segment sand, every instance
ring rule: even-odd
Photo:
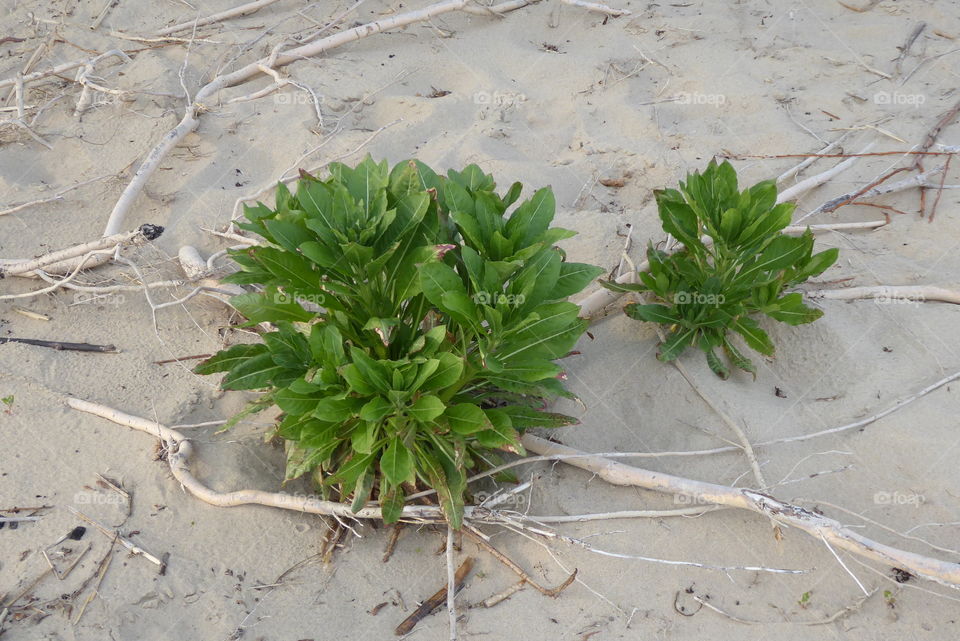
[[[358,41],[286,70],[321,96],[322,129],[306,93],[289,88],[252,102],[225,103],[267,85],[263,78],[225,92],[192,133],[164,160],[126,221],[126,229],[148,222],[167,227],[157,243],[128,253],[150,281],[177,277],[176,250],[189,243],[206,256],[228,245],[200,229],[226,225],[236,200],[277,179],[302,153],[326,143],[300,166],[371,155],[394,162],[415,155],[440,171],[476,162],[502,185],[553,186],[560,209],[556,223],[581,233],[566,244],[570,258],[616,268],[629,224],[638,261],[648,240],[662,240],[651,190],[671,185],[721,152],[767,155],[812,152],[847,128],[886,121],[851,134],[843,149],[901,150],[917,144],[958,98],[960,15],[951,1],[883,0],[857,12],[837,2],[617,3],[634,13],[614,19],[552,0],[497,18],[458,14]],[[394,627],[446,581],[442,532],[407,528],[388,564],[381,561],[388,531],[369,525],[357,529],[327,567],[311,560],[271,588],[280,574],[317,552],[326,525],[316,517],[257,507],[222,509],[200,503],[176,486],[150,437],[64,407],[67,394],[172,424],[219,420],[239,410],[248,396],[217,391],[215,379],[191,374],[187,366],[153,361],[216,351],[224,341],[250,340],[231,329],[229,309],[202,297],[152,314],[142,292],[98,298],[61,292],[0,303],[0,335],[116,345],[120,354],[89,354],[16,344],[0,345],[0,396],[15,399],[0,411],[0,508],[49,504],[40,521],[0,529],[0,595],[16,596],[48,567],[40,551],[81,523],[67,508],[75,507],[170,561],[163,577],[148,560],[115,552],[95,598],[73,624],[90,588],[74,599],[70,617],[49,604],[94,577],[111,541],[90,527],[83,538],[50,548],[90,549],[65,581],[46,575],[27,596],[51,614],[3,620],[3,639],[391,639]],[[712,565],[805,569],[800,575],[714,570],[606,556],[578,547],[490,529],[494,544],[546,585],[557,585],[576,567],[579,580],[553,600],[528,587],[494,609],[466,608],[512,585],[516,576],[468,541],[460,554],[477,557],[477,566],[460,598],[462,639],[944,639],[957,637],[957,593],[925,582],[894,583],[889,568],[842,557],[871,599],[821,542],[789,529],[779,543],[764,518],[728,510],[693,518],[599,521],[557,526],[558,530],[608,552]],[[74,75],[28,85],[27,106],[66,94],[42,113],[34,129],[54,148],[50,151],[11,126],[0,129],[0,209],[38,198],[90,178],[110,175],[46,204],[0,217],[0,258],[24,258],[98,237],[135,163],[183,116],[183,83],[192,94],[219,68],[253,61],[289,35],[326,22],[351,4],[280,1],[254,14],[198,29],[186,63],[183,43],[160,47],[111,37],[111,31],[142,35],[197,16],[185,2],[118,2],[95,31],[88,28],[105,3],[89,0],[7,2],[0,10],[0,35],[24,40],[0,43],[0,79],[13,77],[44,42],[39,69],[117,47],[130,52],[132,62],[97,65],[101,84],[131,92],[124,101],[97,93],[93,107],[77,117]],[[740,423],[753,442],[817,431],[874,413],[960,367],[956,336],[960,311],[952,305],[823,301],[824,318],[802,328],[765,323],[778,347],[776,360],[761,360],[756,382],[741,374],[720,382],[693,351],[681,358],[700,387]],[[952,561],[958,554],[905,538],[829,506],[834,504],[946,549],[958,538],[957,385],[950,385],[860,431],[757,451],[776,496],[816,507],[879,540]],[[557,405],[583,424],[553,432],[564,443],[590,451],[670,451],[716,447],[732,436],[674,369],[656,360],[653,328],[616,315],[595,325],[566,365],[571,388],[584,402]],[[945,189],[933,222],[918,218],[915,189],[876,201],[907,212],[876,232],[822,235],[818,247],[841,247],[840,261],[817,280],[862,285],[935,285],[955,288],[960,269],[958,192]],[[212,427],[196,428],[196,473],[215,489],[310,490],[297,482],[282,488],[283,451],[262,441],[269,417],[259,417],[221,435]],[[681,501],[639,490],[615,488],[565,465],[538,465],[522,508],[544,515],[677,507]],[[745,487],[754,485],[745,457],[735,454],[636,462],[667,473]],[[799,213],[867,182],[902,160],[869,158],[800,200]],[[777,176],[797,159],[736,160],[744,185]],[[409,4],[368,0],[347,17],[344,28],[411,9]],[[808,222],[866,221],[883,217],[878,208],[849,206]],[[421,622],[413,638],[448,639],[447,618],[442,612]],[[117,495],[96,486],[98,473],[119,481],[133,495],[130,515]],[[1,294],[31,292],[39,283],[10,277],[0,283]],[[921,20],[928,25],[898,65],[899,48]],[[85,278],[94,284],[130,271],[110,266]],[[17,314],[14,303],[50,316],[48,323]],[[233,2],[198,3],[200,16],[228,8]],[[960,125],[942,132],[943,144],[960,144]],[[156,303],[184,295],[183,289],[155,292]],[[808,627],[850,606],[855,610],[828,624]],[[823,160],[804,173],[808,176],[833,164]],[[725,616],[695,602],[707,597]]]

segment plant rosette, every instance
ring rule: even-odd
[[[726,380],[730,370],[715,350],[721,348],[733,365],[756,376],[756,367],[731,341],[732,333],[738,334],[749,348],[769,357],[775,353],[774,343],[754,318],[760,314],[791,325],[810,323],[821,317],[824,312],[804,305],[801,293],[785,291],[823,272],[836,261],[839,249],[833,248],[813,254],[814,239],[809,227],[799,238],[781,233],[790,222],[795,205],[788,203],[776,204],[777,192],[775,181],[764,181],[740,192],[735,170],[727,161],[719,165],[712,161],[703,173],[691,173],[678,189],[658,190],[655,194],[663,230],[684,245],[680,251],[672,254],[648,246],[649,272],[639,272],[639,283],[629,284],[601,281],[602,286],[617,292],[650,292],[658,301],[651,304],[627,304],[623,311],[633,319],[661,324],[667,328],[668,334],[657,355],[662,362],[676,359],[687,347],[701,348],[712,371]]]
[[[442,177],[415,159],[391,168],[368,157],[354,169],[335,162],[325,180],[303,172],[294,192],[279,184],[275,206],[246,207],[243,228],[262,237],[267,244],[230,252],[240,269],[225,280],[259,290],[230,299],[251,326],[269,322],[275,329],[262,334],[263,343],[234,345],[198,365],[196,373],[226,372],[223,389],[263,391],[229,426],[251,413],[276,405],[282,411],[274,432],[286,442],[288,480],[310,474],[326,497],[350,501],[355,511],[376,499],[387,523],[398,521],[406,495],[426,486],[437,491],[442,510],[453,528],[461,525],[468,473],[498,464],[501,451],[523,453],[519,435],[527,428],[572,425],[576,419],[543,410],[557,397],[574,397],[564,388],[562,368],[553,361],[567,356],[587,327],[576,304],[565,301],[599,276],[601,268],[567,261],[557,242],[575,233],[551,226],[556,204],[548,187],[509,210],[519,200],[522,184],[515,183],[501,196],[492,178],[473,165]]]

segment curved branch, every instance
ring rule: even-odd
[[[698,502],[750,510],[768,517],[784,525],[797,527],[818,539],[862,557],[905,569],[917,576],[954,588],[960,588],[960,564],[943,561],[892,547],[872,540],[850,530],[837,521],[794,505],[786,503],[767,494],[749,489],[730,487],[655,472],[595,457],[583,456],[581,451],[526,433],[522,438],[522,443],[526,449],[541,455],[576,455],[576,458],[563,459],[566,463],[592,473],[613,485],[639,487],[669,494],[689,496]]]

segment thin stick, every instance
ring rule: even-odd
[[[793,177],[818,159],[818,156],[814,155],[804,160],[790,169],[778,176],[776,180],[777,185]],[[851,132],[846,132],[836,140],[830,143],[821,149],[817,154],[824,154],[830,151],[841,143],[845,138],[849,136]]]
[[[396,636],[402,636],[410,633],[420,620],[424,618],[440,607],[447,597],[449,585],[448,583],[429,598],[398,626],[395,630]],[[459,591],[462,587],[475,562],[472,557],[467,557],[456,571],[453,578],[454,592]]]
[[[520,590],[528,583],[524,580],[521,580],[501,592],[494,595],[486,599],[480,603],[470,607],[478,607],[491,608],[503,601],[507,599]]]
[[[776,201],[778,204],[796,199],[816,187],[828,181],[851,166],[857,159],[857,157],[865,153],[875,144],[870,142],[861,154],[846,159],[832,168],[814,176],[808,178],[780,192],[777,197]]]
[[[824,535],[833,545],[864,557],[907,569],[913,574],[948,586],[960,588],[960,565],[900,550],[871,540],[847,529],[838,522],[754,490],[723,486],[649,471],[617,463],[527,434],[522,437],[522,444],[529,450],[545,456],[562,457],[572,465],[591,472],[614,485],[641,487],[670,494],[680,494],[704,503],[738,508],[761,513],[786,525],[792,525],[815,536]],[[382,518],[379,508],[367,507],[353,514],[350,505],[252,490],[223,493],[214,492],[198,481],[189,470],[189,457],[193,447],[182,434],[153,421],[124,414],[114,409],[69,397],[66,402],[72,408],[94,414],[155,436],[168,443],[168,463],[175,478],[191,493],[208,503],[224,507],[248,504],[259,504],[306,512],[355,518]],[[445,517],[436,506],[408,505],[402,511],[403,518],[440,521]],[[880,414],[887,414],[953,379],[960,378],[958,372]],[[465,518],[473,518],[475,509],[465,508]],[[808,435],[780,441],[803,440],[816,435]],[[830,433],[852,427],[852,425],[821,432]],[[864,421],[877,420],[878,415]]]
[[[196,27],[199,27],[218,22],[235,17],[244,16],[255,12],[264,7],[268,6],[277,2],[279,0],[255,0],[255,1],[240,5],[225,11],[210,15],[206,17],[179,23],[155,32],[154,35],[158,37],[166,36],[177,32]]]
[[[936,301],[960,305],[960,292],[933,286],[884,286],[854,287],[839,289],[813,290],[804,294],[807,298],[814,299],[854,300],[867,299],[874,299],[881,303],[931,302]]]
[[[70,512],[97,528],[104,535],[121,544],[133,554],[141,556],[157,565],[161,575],[165,573],[166,563],[153,555],[128,539],[120,535],[119,531],[111,529],[79,511],[71,506],[66,506]]]
[[[109,12],[115,5],[119,4],[119,0],[107,0],[103,8],[91,24],[90,27],[91,30],[96,30],[106,17]]]
[[[77,343],[36,339],[31,339],[11,337],[0,337],[0,345],[7,343],[18,343],[51,348],[57,350],[106,353],[120,353],[114,345],[103,345],[84,343]]]
[[[32,522],[40,521],[42,517],[36,516],[27,516],[25,517],[0,517],[0,523],[9,523]]]
[[[108,57],[117,57],[124,61],[131,61],[128,55],[118,49],[114,49],[89,59],[78,61],[73,61],[56,66],[44,71],[39,71],[27,74],[22,76],[22,82],[27,83],[53,75],[59,75],[71,70],[87,65],[94,64]],[[0,88],[17,85],[17,77],[0,80]]]
[[[454,561],[454,547],[455,533],[452,527],[448,525],[447,529],[446,546],[446,562],[447,574],[446,601],[449,623],[449,635],[450,641],[457,641],[457,615],[455,599],[458,588],[458,583],[456,576]]]
[[[81,182],[60,190],[53,195],[48,197],[23,203],[0,211],[0,216],[11,214],[30,207],[60,200],[62,199],[63,195],[88,184],[107,178],[114,174],[104,174],[104,175]]]
[[[626,15],[631,15],[631,11],[623,9],[618,9],[612,8],[607,5],[602,3],[592,2],[585,0],[562,0],[563,3],[572,6],[583,8],[589,11],[600,13],[613,17],[620,17]]]
[[[515,573],[525,582],[533,587],[542,594],[549,597],[556,597],[571,584],[575,580],[578,573],[576,569],[571,574],[564,582],[554,588],[546,588],[535,581],[518,565],[508,557],[494,547],[474,528],[468,525],[464,525],[463,530],[467,535],[499,561],[505,565]]]
[[[117,540],[113,540],[107,554],[101,559],[97,574],[97,579],[93,589],[88,595],[73,622],[74,627],[78,624],[85,611],[86,608],[99,592],[99,590],[105,575],[112,561],[113,555],[112,553]]]

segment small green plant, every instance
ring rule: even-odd
[[[798,600],[798,604],[802,608],[806,609],[809,605],[812,597],[812,591],[807,591],[802,594],[800,599]]]
[[[436,490],[445,516],[454,527],[460,527],[468,471],[497,464],[497,451],[522,452],[520,433],[527,428],[575,424],[571,417],[544,412],[545,402],[560,396],[573,397],[562,385],[563,371],[553,360],[566,356],[587,327],[576,305],[565,300],[596,278],[602,269],[568,261],[555,243],[575,233],[550,227],[556,208],[551,190],[542,189],[507,213],[522,193],[520,182],[499,196],[493,179],[474,165],[443,178],[418,161],[402,162],[391,169],[368,158],[354,169],[338,163],[330,164],[330,177],[323,180],[302,172],[295,194],[279,184],[275,206],[246,207],[243,228],[262,236],[268,244],[230,253],[241,269],[226,280],[262,289],[231,300],[252,325],[268,321],[277,329],[262,334],[263,343],[235,345],[198,365],[197,374],[224,372],[223,389],[265,391],[235,419],[275,404],[283,411],[275,433],[287,443],[286,479],[310,473],[327,497],[351,501],[354,512],[376,497],[387,523],[398,520],[406,495],[425,485]]]
[[[803,305],[802,293],[784,293],[787,289],[823,272],[836,261],[838,250],[834,248],[813,255],[814,240],[809,228],[798,238],[781,232],[789,224],[794,206],[788,203],[776,204],[777,191],[774,181],[763,181],[740,193],[734,168],[727,161],[719,165],[712,161],[703,173],[690,174],[678,190],[668,189],[655,192],[663,229],[684,245],[681,250],[672,254],[648,246],[649,273],[639,272],[639,284],[601,283],[613,291],[651,292],[659,302],[648,304],[628,304],[623,311],[633,319],[663,324],[670,329],[657,357],[665,362],[675,359],[688,347],[698,347],[704,352],[711,370],[725,380],[729,375],[728,367],[715,350],[722,349],[734,366],[756,375],[755,365],[731,342],[731,332],[739,334],[750,348],[765,355],[774,355],[774,344],[753,317],[758,313],[792,325],[814,322],[823,312]]]

